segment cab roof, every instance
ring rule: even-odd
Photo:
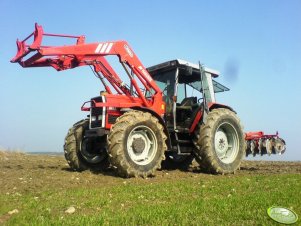
[[[199,65],[180,59],[177,59],[173,60],[158,64],[147,68],[147,69],[150,73],[155,71],[164,70],[170,70],[176,68],[180,68],[185,69],[192,68],[192,70],[200,72],[199,71]],[[216,70],[205,67],[204,68],[205,72],[210,73],[214,79],[220,75],[220,72],[216,71]]]
[[[176,60],[173,60],[158,64],[147,68],[148,72],[152,75],[153,75],[178,68],[180,69],[179,72],[179,79],[180,83],[184,81],[187,81],[183,83],[189,83],[189,80],[195,80],[196,77],[200,77],[200,73],[199,66],[198,64],[191,63],[187,61],[179,59],[174,59]],[[231,90],[227,87],[214,80],[212,80],[215,93],[227,91]],[[212,78],[217,78],[220,74],[221,73],[213,69],[207,68],[209,67],[204,67],[205,72],[211,74]],[[191,74],[185,72],[190,71],[195,76],[187,76],[187,74]]]

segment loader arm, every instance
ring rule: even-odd
[[[118,41],[114,41],[91,43],[89,44],[85,43],[85,36],[77,36],[53,34],[44,33],[42,26],[35,24],[35,31],[22,41],[17,40],[17,55],[10,61],[13,63],[18,63],[23,67],[52,67],[59,71],[70,69],[81,66],[91,65],[96,73],[101,73],[112,86],[118,94],[124,94],[130,98],[134,96],[133,90],[127,87],[105,58],[105,56],[116,55],[130,78],[131,86],[135,89],[135,93],[142,102],[144,107],[153,107],[153,110],[162,115],[164,109],[161,107],[162,103],[162,92],[127,42],[122,40]],[[42,46],[43,36],[52,36],[57,37],[72,38],[76,39],[76,44],[72,45],[58,46]],[[146,98],[140,88],[138,83],[135,78],[137,77],[146,91],[151,91],[152,95],[150,98]],[[31,45],[26,44],[26,41],[33,37],[34,41]],[[111,93],[110,89],[105,86],[108,92]]]

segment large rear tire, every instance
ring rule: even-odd
[[[161,161],[165,158],[164,153],[167,149],[166,142],[166,136],[163,130],[163,127],[156,117],[152,116],[150,113],[133,110],[125,113],[117,119],[115,124],[112,127],[108,136],[108,142],[109,158],[113,167],[117,169],[118,174],[123,177],[146,177],[155,175],[155,171],[161,167]]]
[[[245,144],[242,126],[239,119],[234,112],[223,108],[212,110],[207,116],[206,123],[201,125],[194,138],[194,142],[197,148],[196,153],[198,155],[197,159],[201,168],[207,172],[225,174],[234,172],[238,169],[245,154]]]
[[[65,157],[69,165],[73,170],[77,171],[81,171],[89,169],[94,170],[103,170],[109,167],[108,155],[106,149],[106,137],[92,138],[88,138],[84,137],[84,133],[87,128],[88,130],[89,124],[89,120],[81,120],[73,125],[73,127],[69,129],[68,133],[65,139],[64,150]]]

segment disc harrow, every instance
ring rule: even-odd
[[[281,155],[285,152],[286,148],[286,144],[284,140],[280,138],[278,132],[275,133],[277,134],[268,135],[264,134],[261,130],[257,132],[250,132],[245,134],[246,146],[246,156],[250,155],[251,153],[254,157],[258,154],[262,156],[262,155],[269,154],[267,155],[276,154]]]

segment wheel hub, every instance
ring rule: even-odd
[[[146,165],[152,161],[155,156],[157,148],[157,142],[156,137],[154,133],[149,127],[143,126],[136,126],[130,133],[127,140],[127,148],[129,156],[136,164],[141,165]]]
[[[133,140],[132,147],[134,152],[138,154],[141,154],[145,148],[146,145],[144,140],[140,137],[141,138],[134,138]]]
[[[239,140],[237,132],[233,125],[229,123],[225,122],[220,125],[217,130],[215,134],[214,143],[215,150],[218,157],[223,163],[227,164],[231,163],[235,160],[239,150]]]
[[[222,131],[218,131],[216,134],[215,138],[215,142],[216,146],[215,144],[216,148],[215,146],[217,152],[222,155],[227,153],[228,147],[228,142],[226,134]]]

